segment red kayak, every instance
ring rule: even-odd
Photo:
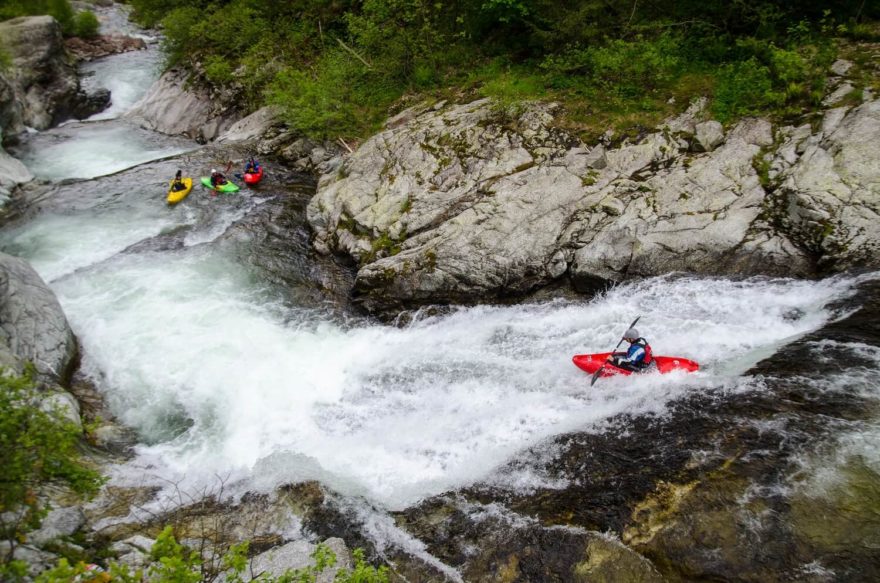
[[[630,375],[634,372],[616,366],[606,361],[612,353],[604,353],[575,355],[572,360],[575,365],[588,373],[593,374],[604,365],[599,377],[607,377],[617,375]],[[644,372],[652,372],[656,370],[661,373],[666,373],[678,370],[693,372],[699,369],[699,364],[686,358],[665,356],[654,356],[653,359],[656,365],[647,368]]]
[[[250,186],[255,185],[259,183],[263,176],[264,170],[262,165],[257,166],[257,172],[253,173],[245,173],[243,179],[246,184]]]

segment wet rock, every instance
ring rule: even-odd
[[[183,135],[201,141],[212,141],[233,125],[240,117],[239,112],[230,106],[225,105],[207,89],[202,87],[183,70],[171,69],[163,74],[161,78],[151,87],[145,96],[126,113],[125,117],[146,128],[169,135]]]
[[[0,23],[0,38],[4,39],[5,47],[13,56],[13,68],[9,79],[13,84],[15,96],[20,108],[21,123],[37,129],[45,129],[73,116],[84,108],[85,95],[81,92],[75,66],[65,49],[59,24],[50,16],[17,17]]]
[[[0,349],[11,354],[22,363],[29,361],[33,363],[41,377],[56,383],[67,384],[77,355],[77,343],[57,298],[40,277],[24,260],[0,253],[0,331],[3,337]]]
[[[99,88],[89,93],[80,93],[80,99],[71,112],[73,116],[79,119],[85,119],[107,108],[111,101],[111,92],[105,88]]]
[[[224,143],[241,142],[250,140],[254,140],[263,136],[272,128],[280,124],[279,112],[278,108],[268,106],[260,109],[235,123],[221,135],[217,139],[217,143]]]
[[[77,60],[88,61],[113,54],[146,49],[146,42],[141,38],[118,35],[100,35],[93,38],[72,37],[65,40],[65,45],[67,49]]]
[[[437,498],[402,513],[398,520],[404,528],[426,542],[427,550],[460,573],[463,580],[468,582],[527,581],[590,582],[597,581],[629,581],[658,582],[663,580],[652,564],[612,537],[578,528],[543,525],[537,520],[510,512],[500,504],[473,504],[454,498]],[[446,580],[436,577],[431,580]]]
[[[12,191],[18,186],[31,181],[34,177],[25,165],[5,152],[1,147],[0,150],[0,208],[5,207],[10,198]]]
[[[12,137],[25,130],[22,119],[21,103],[16,100],[15,86],[12,81],[7,76],[4,71],[0,71],[0,144],[4,144]]]
[[[625,580],[689,580],[820,581],[822,572],[833,580],[875,580],[880,569],[876,554],[878,493],[876,471],[856,455],[837,468],[841,456],[835,439],[842,427],[876,419],[875,397],[861,390],[878,368],[871,351],[880,345],[880,283],[866,280],[856,296],[831,308],[850,315],[790,344],[745,375],[753,380],[753,389],[701,391],[672,403],[665,416],[619,417],[601,433],[572,433],[534,451],[523,452],[509,465],[563,484],[526,491],[485,484],[434,498],[398,514],[398,523],[425,543],[431,554],[459,571],[466,581]],[[805,466],[805,457],[824,451],[825,455]],[[853,370],[866,370],[865,380],[850,376]],[[595,531],[612,534],[597,545]],[[855,347],[872,347],[859,359]]]

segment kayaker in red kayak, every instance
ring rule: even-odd
[[[614,366],[634,372],[642,372],[652,366],[653,362],[652,349],[646,340],[640,336],[638,330],[634,328],[629,328],[622,338],[631,344],[629,348],[626,352],[614,352],[611,361]]]
[[[258,174],[260,167],[259,161],[255,161],[253,157],[251,157],[245,168],[245,174]]]

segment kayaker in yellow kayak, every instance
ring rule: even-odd
[[[183,183],[182,178],[182,170],[178,169],[174,178],[171,185],[171,190],[175,192],[183,190],[187,188],[185,184]]]

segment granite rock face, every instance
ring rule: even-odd
[[[404,111],[333,170],[324,174],[308,210],[317,250],[353,256],[359,267],[355,289],[369,308],[382,309],[431,303],[489,300],[524,294],[567,276],[576,289],[585,290],[630,278],[680,271],[707,274],[802,276],[877,265],[879,160],[870,154],[880,136],[880,101],[868,101],[854,109],[829,109],[818,133],[806,128],[776,128],[763,119],[746,119],[724,132],[717,122],[699,121],[699,107],[639,141],[612,148],[584,144],[553,127],[554,105],[532,104],[516,112],[499,110],[485,99],[464,105],[441,104]]]
[[[181,70],[173,69],[166,72],[150,89],[145,96],[126,113],[125,117],[146,128],[169,135],[183,135],[202,142],[212,141],[232,126],[240,117],[239,112],[223,106],[208,90],[188,86],[189,74]]]

